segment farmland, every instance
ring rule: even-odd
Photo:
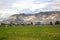
[[[0,40],[60,40],[60,26],[54,25],[26,25],[24,26],[1,26],[0,29]]]

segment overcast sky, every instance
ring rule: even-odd
[[[29,13],[34,12],[38,9],[41,9],[37,11],[47,11],[56,10],[60,10],[60,0],[0,0],[0,14],[8,14],[8,15],[12,14],[16,14],[20,12],[22,12]],[[25,11],[25,9],[26,9],[26,10]]]

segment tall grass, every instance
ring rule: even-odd
[[[32,25],[34,26],[30,25],[30,26],[27,25],[23,26],[12,26],[2,27],[4,26],[0,27],[0,40],[60,40],[60,26],[53,26],[47,25],[49,26],[36,25]]]

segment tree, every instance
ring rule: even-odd
[[[58,20],[57,22],[56,20],[55,25],[59,25],[60,23]]]
[[[53,25],[52,21],[51,23],[50,21],[50,25]]]
[[[42,23],[38,22],[37,23],[36,25],[40,25]]]
[[[33,24],[31,21],[31,26]]]

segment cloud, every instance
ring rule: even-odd
[[[60,0],[53,0],[54,3],[60,3]]]
[[[41,3],[48,2],[48,3],[53,1],[51,0],[36,0],[33,2],[37,3]]]
[[[53,0],[46,8],[52,11],[60,11],[60,0]]]
[[[27,0],[23,1],[25,0],[19,0],[21,1],[16,1],[18,2],[13,3],[12,7],[15,8],[20,11],[24,9],[31,9],[29,10],[33,11],[37,9],[44,8],[50,3],[46,2],[39,1],[42,2],[37,4],[35,0],[29,0],[31,1]]]
[[[49,4],[47,3],[42,3],[40,4],[33,4],[30,9],[31,10],[33,11],[37,9],[44,8]]]
[[[8,14],[15,14],[20,12],[24,12],[21,10],[27,9],[31,10],[27,12],[34,11],[37,9],[41,9],[41,11],[46,11],[50,10],[48,11],[53,10],[60,10],[60,5],[59,7],[60,3],[60,0],[0,0],[0,13],[6,14],[10,15]]]
[[[0,0],[0,10],[4,11],[5,10],[5,11],[9,10],[10,11],[10,9],[13,10],[18,11],[16,10],[20,11],[27,8],[31,10],[32,11],[33,11],[40,8],[44,8],[48,5],[48,1],[51,2],[49,1],[51,0],[47,0],[47,1],[43,0],[39,1],[41,0]],[[11,11],[11,13],[12,12],[14,11]],[[4,12],[4,13],[5,13],[6,12]],[[8,12],[7,11],[7,13],[8,13]]]
[[[11,9],[4,9],[0,10],[0,15],[1,13],[0,18],[5,18],[10,16],[14,14],[18,14],[18,11]]]

